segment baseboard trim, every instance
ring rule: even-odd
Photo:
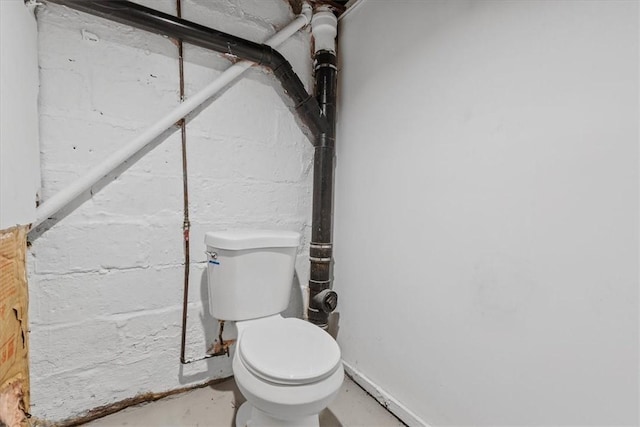
[[[353,367],[348,362],[342,361],[347,375],[375,399],[384,407],[395,416],[410,427],[431,427],[427,423],[411,411],[387,392],[373,382],[366,376]]]

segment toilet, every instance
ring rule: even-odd
[[[344,378],[340,349],[334,339],[320,328],[298,318],[284,318],[279,314],[288,307],[297,249],[300,243],[300,234],[292,231],[238,230],[206,233],[210,311],[214,318],[227,321],[235,321],[238,333],[238,338],[232,362],[232,368],[237,386],[246,399],[236,414],[236,427],[288,426],[305,427],[319,427],[319,414],[336,396]]]

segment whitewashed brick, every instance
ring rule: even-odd
[[[210,135],[217,135],[237,137],[249,140],[264,141],[271,141],[275,136],[277,119],[274,115],[274,105],[280,106],[283,101],[278,95],[273,88],[262,83],[245,78],[221,94],[217,99],[190,121],[190,127]],[[201,87],[210,82],[208,80],[203,82]],[[198,91],[198,86],[194,86],[194,90]]]
[[[32,411],[35,416],[57,422],[146,391],[159,392],[231,375],[230,359],[223,357],[184,366],[179,365],[181,311],[184,274],[182,164],[180,133],[174,129],[164,134],[149,152],[80,198],[81,203],[33,240],[30,251]],[[276,79],[258,66],[188,119],[187,144],[191,227],[191,254],[187,357],[201,357],[216,337],[217,322],[209,312],[204,235],[205,231],[234,228],[268,228],[300,230],[307,244],[309,231],[312,146],[299,130],[280,93]],[[43,201],[128,142],[179,103],[177,47],[168,39],[48,3],[39,13],[41,86],[40,103]],[[215,28],[261,42],[292,17],[287,5],[279,0],[241,1],[184,0],[183,15]],[[188,97],[201,89],[231,64],[225,57],[186,44],[185,84]],[[310,84],[309,32],[304,32],[282,47],[305,83]],[[296,270],[303,284],[308,274],[307,249],[301,249]],[[170,0],[145,0],[140,3],[171,13],[175,4]],[[98,35],[99,42],[82,40],[82,29]],[[300,313],[300,307],[293,305],[289,313]],[[235,329],[229,324],[225,333],[233,335]]]
[[[93,196],[94,208],[107,213],[123,215],[134,217],[148,216],[173,217],[182,216],[182,182],[174,177],[163,176],[150,173],[140,174],[127,171]]]
[[[271,27],[256,19],[249,20],[244,18],[245,11],[239,6],[237,0],[227,1],[226,0],[213,2],[205,0],[184,0],[183,17],[188,20],[226,32],[233,35],[237,35],[250,40],[261,41],[270,33]],[[264,2],[272,5],[277,2],[272,1]]]
[[[197,132],[190,127],[188,131],[188,143],[187,147],[188,159],[188,170],[190,186],[195,193],[201,188],[200,183],[200,179],[204,178],[213,179],[242,179],[243,172],[234,167],[233,162],[236,157],[237,145],[243,143],[236,138],[213,136],[210,137],[207,133],[201,131]]]
[[[162,138],[156,143],[149,145],[152,149],[138,159],[128,172],[137,173],[149,173],[154,176],[167,176],[181,179],[182,175],[182,160],[181,135],[178,128],[173,128],[168,132],[172,132],[168,137]]]
[[[47,352],[32,351],[30,355],[31,361],[31,375],[34,383],[32,388],[36,389],[40,381],[58,373],[90,368],[96,364],[109,363],[119,356],[122,351],[121,341],[115,323],[98,320],[89,320],[79,324],[75,324],[68,326],[62,325],[54,327],[41,326],[32,328],[30,336],[30,346],[35,349],[46,348]]]
[[[33,292],[30,301],[31,326],[69,324],[75,323],[79,325],[88,320],[103,318],[112,315],[164,308],[178,305],[182,299],[183,268],[177,265],[171,267],[104,271],[85,273],[57,275],[47,275],[38,277],[38,292]]]
[[[97,120],[88,114],[83,117],[72,117],[61,115],[61,110],[58,115],[41,114],[41,139],[42,161],[44,169],[69,169],[78,174],[84,173],[114,151],[122,146],[137,134],[137,126],[124,127]]]
[[[177,57],[175,46],[164,37],[143,30],[139,30],[123,24],[75,11],[65,7],[48,3],[43,7],[38,7],[38,28],[41,35],[39,39],[39,47],[41,56],[45,58],[48,54],[61,53],[64,58],[68,54],[73,54],[78,58],[88,58],[91,52],[87,47],[101,43],[113,43],[138,49],[145,53],[154,53],[169,57]],[[82,30],[86,30],[97,36],[100,41],[96,43],[82,39]],[[71,43],[63,44],[58,41],[64,38],[75,41],[79,40],[84,43]],[[148,5],[155,4],[157,0],[147,0]],[[73,35],[59,36],[61,32]],[[162,0],[163,4],[168,0]]]
[[[70,226],[59,225],[47,231],[33,243],[33,249],[36,254],[35,273],[40,274],[50,273],[63,274],[70,272],[97,271],[104,269],[144,268],[149,267],[150,244],[146,237],[147,231],[145,221],[120,223],[99,223],[81,224]]]
[[[299,200],[301,188],[299,184],[281,183],[269,183],[254,181],[237,182],[233,181],[217,181],[201,180],[201,191],[194,194],[193,198],[195,205],[205,204],[207,196],[215,195],[217,202],[214,213],[217,218],[236,218],[241,217],[276,218],[283,216],[295,215],[298,211],[299,204],[303,202]]]
[[[238,4],[242,10],[244,15],[260,21],[265,21],[276,26],[284,26],[293,16],[291,8],[287,2],[266,2],[262,0],[238,0]]]
[[[86,75],[70,67],[63,68],[64,63],[57,68],[48,68],[44,65],[41,65],[40,82],[41,83],[39,95],[40,99],[48,103],[55,103],[55,110],[72,111],[89,111],[91,108],[91,100],[89,91],[90,85]],[[73,58],[65,59],[70,62],[75,61]]]
[[[227,377],[231,374],[229,359],[225,357],[215,358],[185,366],[179,370],[176,368],[179,357],[179,328],[162,329],[163,318],[168,315],[174,317],[179,316],[178,310],[154,314],[130,320],[120,342],[121,349],[106,347],[103,354],[93,354],[94,348],[72,348],[85,355],[85,359],[93,359],[93,365],[85,367],[73,367],[69,364],[65,365],[66,369],[44,376],[36,372],[37,378],[32,378],[32,398],[37,402],[46,402],[50,418],[61,419],[69,418],[69,414],[79,414],[90,408],[116,402],[138,394],[153,391],[165,391],[174,388],[179,384],[204,382],[211,378]],[[42,393],[48,383],[55,383],[58,388],[57,393]],[[71,337],[55,336],[63,342],[69,342]],[[107,342],[116,342],[116,338],[110,335]],[[35,403],[33,410],[40,411],[39,405]],[[100,361],[103,356],[109,357],[109,360]],[[148,325],[161,325],[150,329]],[[194,351],[193,356],[203,355]],[[96,337],[101,336],[96,329]],[[149,343],[153,348],[146,348]]]
[[[150,263],[155,266],[176,265],[182,265],[184,261],[183,224],[182,213],[172,218],[168,218],[162,219],[158,217],[153,218],[153,223],[150,224],[146,231],[148,233],[144,238],[149,242],[150,258]],[[178,203],[177,199],[174,203]]]
[[[176,4],[175,0],[132,0],[133,2],[165,13],[172,14],[176,14]]]

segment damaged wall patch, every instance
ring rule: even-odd
[[[23,226],[18,226],[9,229],[0,231],[0,422],[10,427],[26,425],[26,414],[29,409],[28,331],[28,293],[26,275],[26,235],[29,227]]]

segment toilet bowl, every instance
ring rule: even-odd
[[[278,315],[270,318],[243,322],[238,323],[239,340],[233,359],[233,371],[238,387],[247,400],[236,418],[236,426],[244,427],[247,421],[245,417],[249,416],[252,420],[252,425],[265,425],[318,426],[318,414],[331,402],[338,392],[344,378],[344,373],[337,344],[327,333],[312,324],[296,318],[283,318]]]
[[[211,314],[218,319],[236,321],[238,337],[232,363],[233,372],[238,388],[247,400],[239,409],[236,418],[236,427],[286,426],[319,427],[319,413],[335,398],[344,379],[340,350],[334,339],[322,329],[298,318],[284,318],[279,315],[288,305],[295,258],[300,237],[298,233],[277,231],[236,231],[230,232],[207,233],[205,238],[208,256],[208,276]]]

